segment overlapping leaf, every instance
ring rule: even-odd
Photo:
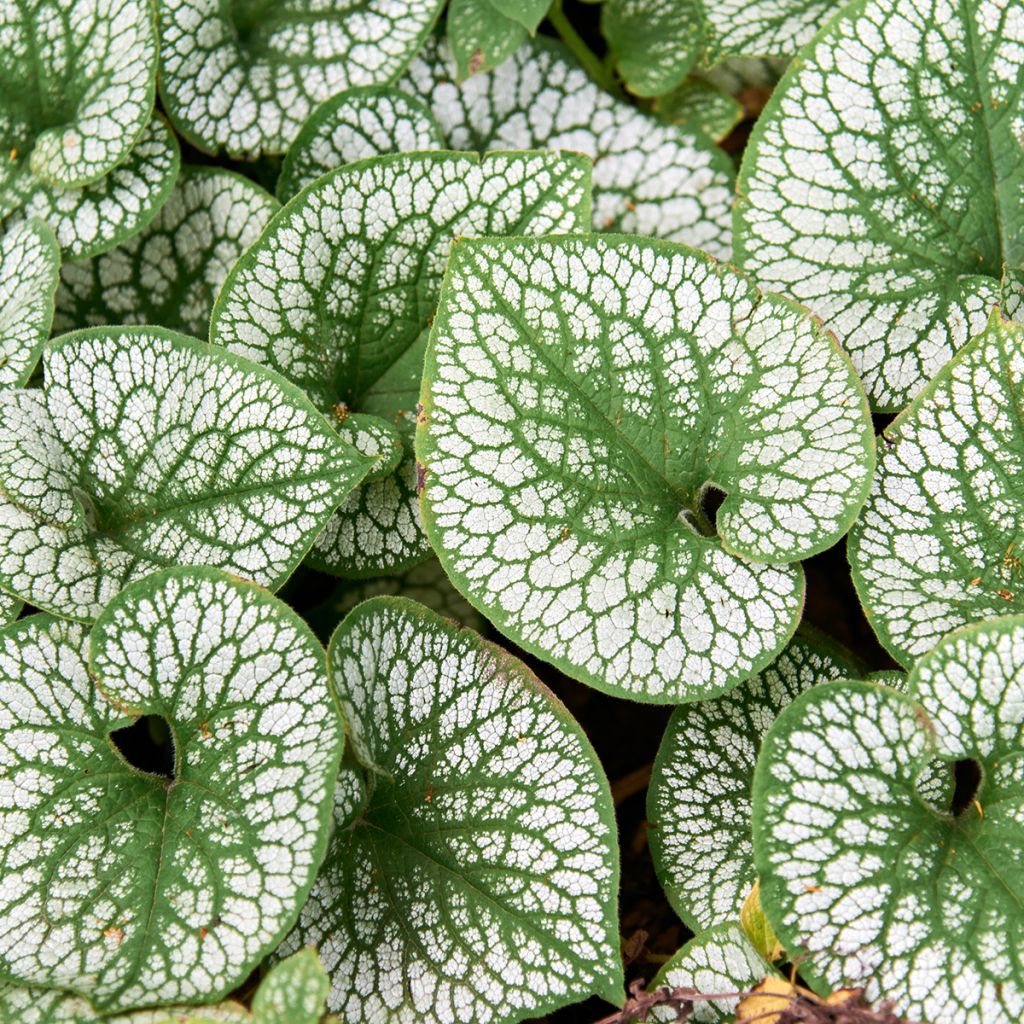
[[[79,188],[97,182],[125,159],[151,117],[154,105],[157,48],[152,8],[146,0],[27,0],[0,6],[0,37],[5,41],[0,55],[0,135],[5,151],[0,166],[0,218],[13,207],[12,198],[31,189],[22,179],[31,179],[57,189]]]
[[[1003,265],[1020,265],[1024,251],[1024,14],[1019,0],[862,0],[847,7],[807,49],[768,105],[743,160],[736,219],[738,258],[766,288],[795,296],[824,318],[850,353],[876,408],[896,411],[908,402],[974,332],[981,330],[998,295]]]
[[[49,333],[54,312],[54,299],[61,257],[52,232],[44,223],[30,220],[16,226],[0,236],[0,387],[24,385],[34,369]]]
[[[146,126],[123,162],[93,183],[74,188],[56,188],[26,173],[10,174],[0,185],[0,218],[9,213],[8,223],[32,217],[45,221],[52,228],[65,259],[81,259],[98,254],[119,244],[149,224],[172,192],[179,168],[179,153],[177,141],[161,117],[155,116]]]
[[[239,983],[291,925],[323,857],[343,734],[341,718],[329,693],[323,650],[298,616],[264,591],[211,570],[171,570],[133,584],[108,605],[93,629],[41,615],[0,630],[0,671],[3,677],[0,741],[8,776],[0,805],[6,838],[0,861],[0,970],[27,985],[63,986],[87,994],[98,1011],[217,998]],[[171,778],[135,768],[109,739],[112,733],[143,714],[163,716],[173,736],[174,766]]]
[[[739,920],[744,901],[755,878],[751,840],[751,782],[762,737],[781,710],[801,692],[823,681],[860,676],[860,669],[844,651],[817,638],[796,637],[768,668],[718,698],[677,707],[667,727],[656,759],[648,795],[647,817],[652,826],[647,839],[659,878],[674,908],[694,931]]]
[[[463,1020],[492,1024],[523,1020],[594,992],[621,1002],[621,970],[615,912],[618,869],[614,816],[607,784],[587,739],[562,706],[521,663],[474,635],[406,600],[378,597],[359,606],[340,626],[329,647],[330,670],[345,711],[353,747],[366,768],[364,793],[354,768],[344,771],[336,805],[336,825],[324,867],[284,951],[307,941],[319,948],[332,983],[328,1004],[349,1024],[385,1024],[413,1019],[424,1024]]]
[[[184,167],[170,197],[149,227],[118,247],[90,260],[63,266],[57,299],[56,329],[61,330],[103,324],[156,324],[206,338],[214,300],[232,266],[263,230],[279,203],[251,181],[231,172],[214,168]]]
[[[228,280],[213,314],[212,341],[274,368],[302,387],[319,408],[336,418],[343,429],[358,418],[396,432],[402,451],[396,468],[391,448],[372,438],[381,461],[369,482],[352,494],[315,543],[311,558],[314,566],[345,575],[365,576],[397,571],[423,560],[430,550],[418,519],[416,470],[412,441],[427,329],[435,308],[442,274],[453,239],[462,235],[563,233],[584,229],[589,219],[589,162],[583,157],[550,153],[475,154],[431,153],[376,158],[332,172],[305,191],[276,216],[259,242],[242,258]],[[360,451],[369,449],[355,436]]]
[[[760,295],[744,278],[702,255],[663,241],[599,238],[464,242],[453,252],[425,366],[417,455],[423,469],[422,507],[428,535],[452,581],[491,621],[520,645],[591,685],[639,700],[670,702],[696,699],[724,691],[771,662],[795,629],[802,602],[802,572],[790,563],[831,545],[847,530],[869,487],[874,447],[865,402],[848,361],[812,318],[781,298]],[[713,523],[708,491],[727,495]]]
[[[858,592],[878,637],[899,661],[909,666],[950,631],[962,625],[1024,609],[1024,499],[1018,482],[1024,469],[1024,426],[1019,415],[1024,395],[1024,329],[995,317],[884,432],[879,444],[879,466],[867,504],[850,534],[849,555]]]
[[[44,390],[0,390],[0,585],[38,607],[74,618],[89,619],[126,583],[167,564],[213,564],[275,589],[290,574],[337,505],[366,472],[367,462],[341,440],[299,391],[278,376],[199,341],[157,328],[93,328],[53,341],[44,356]]]
[[[946,638],[911,670],[909,697],[870,683],[841,682],[813,688],[785,709],[764,739],[754,782],[754,846],[764,908],[787,950],[802,961],[801,973],[823,991],[842,986],[865,986],[870,998],[891,997],[905,1016],[938,1024],[1012,1024],[1024,1015],[1024,965],[1020,941],[1024,887],[1021,872],[1024,742],[1024,619],[1011,617],[968,628]],[[981,781],[975,794],[965,791],[943,809],[918,796],[918,779],[933,757],[948,764],[975,761]]]
[[[348,163],[374,156],[439,149],[443,148],[440,129],[430,111],[418,100],[394,88],[366,87],[348,90],[333,97],[317,108],[303,126],[285,157],[277,184],[277,196],[285,202],[317,178]]]
[[[689,78],[681,86],[656,101],[654,108],[660,118],[674,124],[695,127],[720,143],[742,120],[744,112],[743,105],[727,92],[709,83],[696,78]]]
[[[448,42],[454,59],[460,81],[473,74],[492,69],[512,55],[535,31],[550,5],[550,0],[450,0],[446,14]]]
[[[160,34],[161,98],[177,130],[194,145],[208,151],[250,156],[285,152],[312,111],[333,94],[353,86],[387,84],[401,72],[418,49],[440,10],[442,0],[297,0],[276,4],[261,0],[236,0],[228,5],[215,0],[157,0]]]
[[[679,8],[687,8],[698,2],[703,9],[707,50],[705,61],[715,63],[726,57],[792,57],[836,12],[837,6],[829,0],[663,0]]]
[[[467,150],[549,148],[582,152],[594,158],[593,227],[663,237],[699,247],[725,259],[731,251],[730,217],[733,177],[731,162],[709,137],[691,128],[662,124],[602,91],[555,43],[539,39],[524,46],[492,72],[475,75],[460,85],[456,83],[456,70],[445,45],[429,40],[400,83],[402,88],[427,99],[449,146]]]

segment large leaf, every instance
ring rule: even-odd
[[[25,984],[67,987],[87,995],[99,1012],[172,1002],[208,1001],[240,983],[294,921],[323,857],[343,736],[341,717],[329,693],[323,650],[306,625],[284,604],[258,588],[210,569],[171,569],[131,585],[107,606],[93,628],[40,615],[0,630],[0,746],[6,779],[0,799],[5,844],[0,854],[0,970]],[[138,768],[122,754],[111,735],[143,714],[163,717],[172,733],[173,768],[165,775]]]
[[[1024,609],[1024,500],[1019,483],[1024,467],[1024,426],[1020,414],[1024,393],[1024,329],[995,317],[884,432],[879,444],[879,465],[869,499],[850,535],[849,556],[857,589],[878,637],[899,661],[909,666],[953,628]]]
[[[700,932],[672,956],[660,969],[648,987],[650,991],[663,986],[687,988],[708,996],[747,992],[765,977],[777,973],[761,957],[739,925],[730,921]],[[739,998],[695,1000],[693,1012],[687,1020],[704,1024],[732,1024]],[[653,1010],[650,1020],[665,1024],[676,1024],[677,1018],[674,1011],[661,1008]],[[764,1024],[775,1024],[770,1018]]]
[[[153,113],[157,59],[157,47],[152,7],[147,0],[9,0],[0,7],[0,134],[5,158],[0,162],[0,218],[11,209],[11,193],[27,189],[18,179],[29,178],[59,189],[76,188],[97,182],[126,158]]]
[[[764,908],[784,945],[819,992],[842,986],[865,986],[870,998],[891,997],[905,1016],[938,1024],[1012,1024],[1024,1015],[1024,957],[1021,940],[1024,887],[1020,857],[1024,844],[1024,698],[1024,618],[1002,618],[949,636],[913,667],[909,697],[869,683],[838,682],[810,690],[785,709],[764,739],[754,781],[754,846]],[[976,793],[961,792],[954,806],[938,807],[918,795],[918,781],[933,756],[948,764],[974,761],[980,781]]]
[[[326,101],[306,121],[284,159],[276,189],[279,199],[286,201],[317,178],[348,163],[374,156],[439,149],[443,148],[440,129],[432,114],[421,102],[394,88],[366,87],[347,90]]]
[[[998,296],[1003,264],[1020,265],[1024,256],[1024,24],[1020,1],[859,0],[848,7],[808,46],[772,98],[752,136],[741,172],[736,220],[737,258],[769,289],[791,294],[824,318],[850,353],[876,408],[896,411],[912,398],[971,335],[982,328]]]
[[[194,145],[211,153],[223,149],[236,157],[285,152],[312,111],[331,95],[353,86],[387,84],[402,71],[428,34],[443,0],[289,0],[283,4],[262,0],[157,0],[160,35],[161,98],[177,130]]]
[[[764,57],[792,57],[836,12],[839,7],[831,0],[662,0],[686,11],[693,4],[700,5],[705,21],[706,61],[711,64],[729,56]]]
[[[453,582],[504,634],[574,677],[612,693],[657,703],[690,700],[724,691],[769,663],[787,642],[800,615],[804,578],[794,562],[829,546],[846,532],[867,492],[873,461],[872,435],[863,394],[846,357],[811,317],[778,296],[762,296],[740,275],[699,253],[658,240],[600,238],[466,242],[455,246],[426,361],[417,446],[426,532]],[[727,494],[715,521],[708,494]]]
[[[582,157],[549,153],[494,154],[482,159],[474,154],[430,153],[376,158],[334,171],[303,192],[276,216],[258,243],[240,260],[228,280],[214,310],[211,340],[275,369],[303,388],[316,405],[347,430],[356,422],[356,446],[370,453],[358,435],[369,421],[398,434],[397,459],[376,436],[372,440],[381,460],[370,481],[351,496],[314,545],[311,563],[330,572],[361,576],[400,570],[425,559],[430,549],[419,523],[416,470],[412,442],[427,329],[435,309],[443,271],[453,239],[463,235],[564,233],[585,228],[589,217],[589,161]]]
[[[456,70],[445,45],[430,40],[410,66],[400,87],[426,98],[451,148],[470,150],[550,148],[586,153],[594,159],[593,227],[655,235],[697,246],[725,259],[731,251],[730,211],[733,197],[732,161],[706,135],[692,129],[659,123],[601,90],[558,44],[539,38],[523,47],[492,72],[475,75],[463,84],[455,85]]]
[[[99,1018],[87,1001],[77,996],[56,990],[35,989],[0,981],[0,1019],[11,1024],[99,1024]]]
[[[9,223],[25,218],[34,217],[49,223],[66,260],[88,258],[116,246],[149,224],[171,193],[178,173],[180,159],[177,141],[161,117],[156,116],[148,124],[124,161],[96,182],[79,188],[56,188],[25,173],[10,176],[0,186],[0,217],[9,212]]]
[[[173,192],[149,227],[118,247],[91,260],[63,266],[55,320],[56,330],[104,324],[156,324],[206,338],[214,300],[232,266],[262,231],[279,204],[258,186],[237,174],[216,168],[184,167]]]
[[[292,571],[339,502],[365,474],[368,462],[342,441],[299,391],[276,375],[194,339],[155,327],[99,328],[74,333],[52,342],[44,355],[44,390],[0,390],[0,585],[38,607],[74,618],[91,619],[123,585],[164,565],[210,563],[276,589]]]
[[[308,942],[319,948],[333,985],[328,1003],[349,1024],[437,1024],[459,1019],[482,1024],[511,1024],[593,993],[621,1003],[621,970],[616,919],[618,864],[614,815],[606,780],[588,741],[564,708],[518,660],[410,601],[378,597],[357,607],[338,628],[328,649],[331,674],[345,710],[352,746],[366,767],[363,788],[353,767],[345,771],[347,799],[336,800],[336,825],[325,864],[285,951]]]
[[[51,230],[44,223],[30,220],[17,225],[0,236],[0,387],[25,385],[36,365],[51,328],[60,261],[60,253]]]
[[[762,737],[781,710],[801,692],[821,682],[862,674],[848,653],[822,639],[797,636],[768,668],[718,698],[679,706],[672,715],[657,754],[647,798],[648,839],[657,874],[672,906],[694,931],[738,920],[746,897],[755,879],[751,841],[751,782]]]

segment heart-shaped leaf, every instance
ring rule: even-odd
[[[857,678],[862,671],[847,652],[821,638],[797,636],[769,667],[718,698],[679,706],[670,720],[656,758],[647,798],[648,840],[656,871],[673,908],[694,931],[738,920],[755,875],[751,842],[751,783],[761,739],[775,718],[799,693],[819,683],[844,677]]]
[[[210,569],[171,569],[130,585],[106,607],[93,628],[39,615],[0,630],[0,746],[6,779],[0,802],[6,840],[0,852],[0,970],[25,984],[68,987],[88,996],[99,1012],[162,1003],[211,1000],[237,985],[292,925],[323,857],[343,734],[341,718],[328,690],[323,650],[307,626],[288,607],[261,589]],[[153,759],[131,759],[123,728],[143,715],[163,717],[171,736],[165,775]]]
[[[381,157],[339,169],[308,188],[275,217],[258,243],[238,262],[216,304],[211,329],[211,341],[277,370],[304,389],[319,408],[346,422],[352,412],[367,415],[397,431],[403,452],[395,469],[388,449],[382,448],[382,466],[345,503],[313,546],[312,565],[333,573],[361,576],[397,571],[423,560],[430,550],[418,518],[416,468],[412,445],[426,336],[452,240],[462,235],[563,233],[585,229],[589,216],[589,161],[578,156],[549,153],[475,154],[430,153]]]
[[[720,142],[733,131],[744,117],[744,106],[727,92],[705,81],[691,77],[675,90],[659,98],[654,105],[654,110],[661,119],[673,124],[694,127]]]
[[[736,272],[699,253],[658,240],[599,238],[463,242],[454,250],[425,365],[417,455],[423,469],[423,514],[428,535],[451,580],[496,626],[522,646],[574,677],[611,693],[660,703],[698,699],[724,691],[771,662],[797,627],[804,581],[795,561],[830,546],[847,531],[868,490],[873,462],[873,439],[865,401],[849,361],[815,321],[791,302],[761,294]],[[715,517],[710,496],[727,494]]]
[[[208,152],[223,150],[236,157],[285,152],[314,108],[334,94],[353,86],[388,84],[403,70],[429,33],[443,0],[297,0],[283,5],[260,0],[235,0],[229,5],[216,0],[157,0],[160,39],[161,97],[174,126],[190,143]]]
[[[117,248],[88,261],[63,266],[54,326],[60,331],[101,324],[157,324],[206,338],[213,302],[233,264],[258,237],[280,204],[258,186],[237,174],[216,168],[184,167],[172,194],[150,226]]]
[[[279,199],[286,201],[323,174],[355,161],[379,155],[443,149],[440,127],[430,111],[418,100],[394,88],[365,87],[348,90],[333,97],[317,108],[303,126],[284,159],[276,189]]]
[[[486,620],[452,585],[437,559],[431,558],[399,574],[358,580],[342,580],[326,600],[304,613],[306,619],[317,634],[326,642],[338,623],[362,601],[377,596],[398,596],[411,599],[456,622],[479,632],[486,628]]]
[[[849,555],[856,587],[878,637],[899,661],[909,666],[953,628],[1024,609],[1024,501],[1017,481],[1024,465],[1024,427],[1019,416],[1024,386],[1024,328],[1005,322],[996,314],[886,430],[879,443],[878,471],[868,501],[850,535]]]
[[[935,1024],[1012,1024],[1024,1015],[1024,961],[1019,940],[1024,889],[1021,873],[1024,741],[1024,619],[1010,617],[965,629],[942,640],[911,672],[908,697],[870,683],[838,682],[809,690],[783,711],[764,739],[754,781],[754,847],[764,909],[786,949],[801,961],[801,974],[823,992],[839,986],[866,987],[869,998],[892,998],[903,1015]],[[952,765],[972,766],[978,788],[959,787],[951,807],[940,808],[918,796],[918,779],[933,757]]]
[[[305,949],[276,964],[262,982],[253,999],[253,1024],[318,1024],[324,1012],[330,985],[316,952],[312,949]]]
[[[660,969],[648,987],[652,991],[663,986],[686,988],[708,996],[747,992],[766,976],[776,975],[776,970],[764,961],[739,925],[734,922],[727,922],[700,932],[671,957]],[[702,1024],[726,1024],[733,1021],[739,999],[735,997],[695,1000],[692,1015],[685,1019]],[[649,1019],[665,1024],[674,1024],[678,1019],[674,1011],[656,1007]],[[770,1019],[764,1024],[774,1024]]]
[[[161,117],[157,116],[150,121],[124,161],[94,183],[78,188],[55,188],[26,174],[10,177],[0,187],[0,217],[10,210],[9,222],[34,217],[49,223],[66,260],[77,260],[96,255],[119,244],[148,225],[171,194],[179,169],[178,142]]]
[[[95,183],[126,158],[153,113],[157,52],[153,10],[148,0],[29,0],[5,3],[0,10],[0,37],[5,41],[0,55],[0,135],[6,152],[0,164],[0,218],[10,210],[10,197],[31,187],[18,181],[26,177],[60,189],[77,188]]]
[[[537,37],[492,72],[475,75],[460,85],[455,84],[457,72],[446,45],[430,39],[410,66],[399,86],[427,100],[450,147],[462,150],[561,148],[593,157],[593,227],[664,237],[699,247],[725,259],[731,252],[730,212],[733,198],[733,169],[730,159],[705,135],[692,129],[663,124],[601,90],[557,43]]]
[[[529,37],[531,33],[524,24],[502,8],[516,8],[515,1],[503,3],[493,0],[449,0],[446,17],[447,38],[460,81],[474,74],[492,69],[510,57]]]
[[[29,220],[15,226],[0,236],[0,387],[25,385],[36,365],[51,328],[60,261],[60,253],[51,230],[42,222]]]
[[[1006,5],[960,0],[862,0],[849,6],[808,47],[769,103],[752,136],[741,171],[736,219],[737,257],[767,289],[791,294],[823,317],[849,351],[876,409],[897,411],[912,398],[972,334],[983,329],[992,305],[998,300],[1003,263],[1020,264],[1024,250],[1024,23],[1016,2]]]
[[[284,951],[308,942],[319,948],[332,983],[329,1005],[349,1024],[387,1024],[414,1019],[420,1024],[468,1020],[481,1024],[510,1024],[595,993],[620,1003],[622,975],[616,920],[618,865],[614,815],[606,780],[587,739],[565,709],[519,660],[410,601],[377,597],[358,606],[337,629],[329,648],[330,671],[346,714],[352,746],[366,768],[365,791],[360,798],[355,769],[347,769],[346,798],[336,800],[336,825],[324,867]]]
[[[367,462],[346,445],[294,386],[257,366],[194,339],[157,328],[93,328],[54,340],[44,354],[44,390],[0,389],[0,585],[38,607],[73,618],[91,619],[125,583],[170,564],[213,564],[274,589],[290,574],[340,501],[366,472]]]

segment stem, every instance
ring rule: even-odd
[[[565,46],[571,51],[591,78],[606,91],[616,95],[620,94],[619,87],[610,70],[598,59],[572,25],[562,9],[562,0],[554,0],[546,16]]]

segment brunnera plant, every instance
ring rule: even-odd
[[[1024,373],[1024,0],[602,0],[0,0],[0,1019],[26,1024],[636,1024],[643,1021],[1011,1024],[1023,1016],[1020,686],[1024,670],[1024,439],[1020,430]]]

